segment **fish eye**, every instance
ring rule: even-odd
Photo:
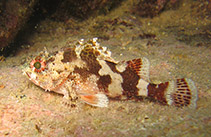
[[[41,72],[45,70],[46,65],[45,61],[44,61],[40,58],[36,58],[32,60],[30,64],[31,69],[36,72]]]
[[[33,66],[37,69],[40,69],[41,67],[41,63],[38,61],[39,62],[35,62]]]

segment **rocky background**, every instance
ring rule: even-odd
[[[44,1],[34,0],[2,0],[0,3],[0,110],[0,136],[94,136],[164,136],[210,136],[211,132],[211,63],[211,4],[210,0],[119,0],[80,0],[76,1],[72,0],[48,0]],[[112,52],[113,57],[118,60],[128,60],[140,57],[146,57],[151,61],[150,72],[150,80],[155,83],[167,81],[176,78],[186,77],[192,79],[197,87],[199,97],[196,110],[187,108],[180,109],[168,106],[161,106],[160,104],[146,100],[142,102],[126,101],[111,101],[108,108],[95,108],[80,102],[75,109],[62,104],[62,96],[54,93],[47,92],[31,83],[22,73],[22,69],[27,61],[41,51],[46,47],[48,51],[57,51],[61,48],[77,41],[82,38],[89,39],[97,36],[101,45],[109,48]]]

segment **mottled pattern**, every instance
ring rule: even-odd
[[[76,53],[75,52],[75,48],[68,48],[64,50],[64,52],[63,59],[61,61],[64,63],[70,62],[77,59]]]
[[[97,81],[98,87],[99,89],[103,89],[106,93],[106,94],[110,95],[107,93],[109,93],[108,88],[109,84],[111,84],[112,80],[111,82],[111,78],[110,75],[103,75],[105,76],[100,76],[99,80]]]
[[[139,76],[129,67],[127,67],[125,71],[121,73],[122,78],[123,76],[123,81],[122,85],[124,92],[123,90],[123,95],[126,95],[128,98],[129,99],[134,97],[138,95],[138,88],[135,86],[138,84]]]
[[[177,106],[188,106],[190,104],[191,98],[191,92],[189,87],[188,86],[187,81],[186,83],[185,79],[177,79],[176,84],[177,82],[176,87],[177,85],[176,89],[177,88],[176,92],[172,95],[173,101],[174,99],[174,104]]]
[[[85,47],[81,52],[80,55],[81,59],[85,61],[87,64],[87,65],[89,72],[94,74],[99,75],[98,72],[99,71],[101,67],[97,61],[96,58],[98,54],[99,56],[99,52],[94,52],[94,49],[90,46]]]
[[[140,59],[134,59],[130,61],[127,61],[128,65],[129,68],[130,66],[131,70],[135,71],[138,76],[139,74],[139,72],[142,66],[142,60]]]
[[[126,100],[130,99],[141,100],[145,97],[150,98],[163,104],[174,105],[180,107],[189,105],[192,107],[196,107],[197,91],[192,80],[188,79],[176,79],[178,80],[157,84],[149,83],[149,61],[145,58],[140,58],[127,61],[123,61],[119,62],[114,60],[111,56],[111,52],[105,47],[101,47],[96,38],[95,38],[85,42],[83,39],[77,42],[74,47],[64,49],[60,51],[50,54],[46,51],[42,52],[39,56],[32,60],[29,68],[24,69],[24,73],[32,82],[48,91],[53,91],[63,95],[67,99],[77,99],[79,98],[88,104],[99,107],[108,107],[108,98],[115,99],[122,99]],[[39,71],[35,68],[36,64],[41,65]]]
[[[151,82],[148,86],[148,97],[149,97],[153,99],[162,103],[162,104],[166,104],[167,103],[165,95],[165,91],[168,86],[169,83],[167,82],[159,84],[151,84]]]

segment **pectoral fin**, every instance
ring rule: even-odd
[[[109,103],[107,96],[105,94],[99,93],[98,94],[90,95],[80,95],[81,99],[88,104],[93,106],[100,107],[107,107],[108,105],[108,101]]]

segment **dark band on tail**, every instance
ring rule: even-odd
[[[150,97],[150,98],[155,100],[158,101],[163,104],[167,104],[167,101],[165,95],[165,91],[169,85],[169,82],[164,82],[166,83],[157,84],[159,85],[149,83],[148,88],[147,86],[148,92],[148,97]]]

